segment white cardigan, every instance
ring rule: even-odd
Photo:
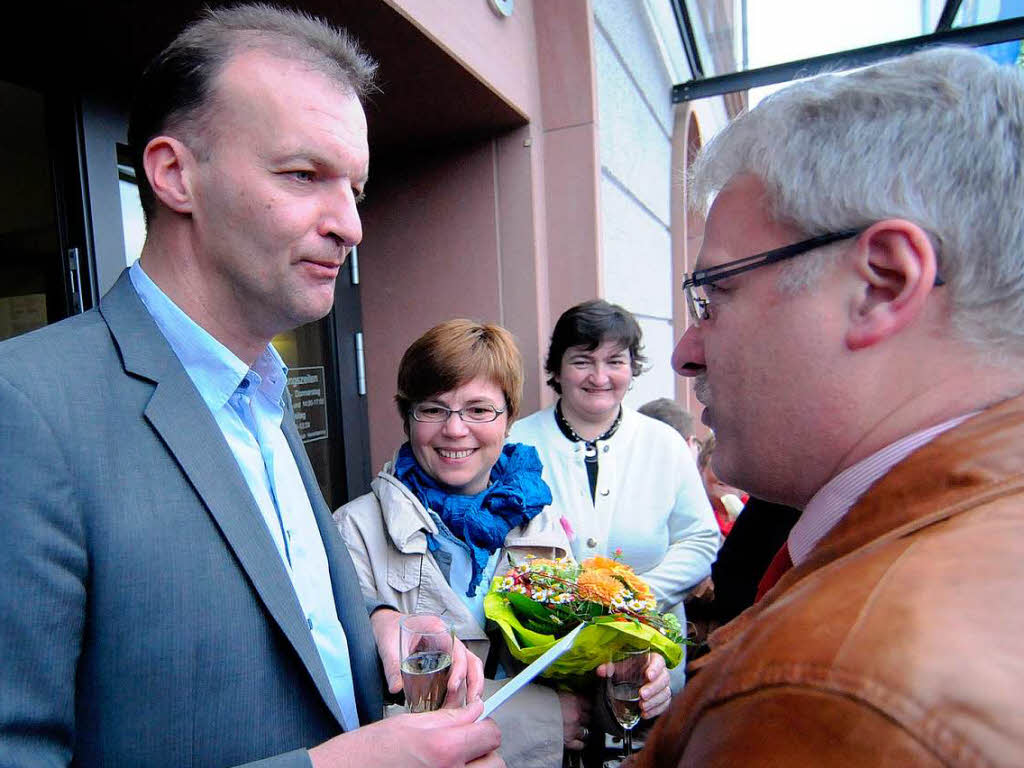
[[[719,545],[719,530],[691,453],[682,437],[671,427],[623,406],[622,420],[613,437],[598,443],[599,457],[596,502],[592,501],[581,443],[568,440],[558,428],[552,407],[538,412],[512,425],[509,441],[535,445],[544,466],[543,476],[552,489],[553,503],[544,514],[567,517],[575,534],[571,544],[577,561],[595,555],[609,555],[621,547],[623,560],[650,583],[661,609],[676,612],[686,592],[708,575]]]

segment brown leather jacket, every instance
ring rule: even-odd
[[[808,561],[788,572],[764,599],[710,636],[712,651],[691,665],[692,680],[662,718],[632,766],[1024,766],[1024,396],[987,409],[915,452],[883,477],[813,551]]]

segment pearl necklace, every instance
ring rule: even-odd
[[[589,463],[596,463],[598,454],[596,442],[609,439],[617,430],[621,422],[622,410],[621,405],[615,419],[609,428],[601,435],[593,440],[587,440],[580,436],[564,416],[561,406],[561,399],[556,403],[555,412],[556,422],[565,437],[573,442],[582,442],[584,446],[584,459]]]

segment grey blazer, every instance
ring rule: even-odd
[[[305,749],[341,732],[341,715],[291,583],[238,466],[206,405],[136,294],[126,271],[94,311],[0,344],[0,765],[225,766],[269,758],[273,765],[310,765]],[[360,721],[364,724],[381,718],[382,688],[378,657],[357,577],[321,494],[289,412],[284,427],[310,497],[327,553],[337,609],[348,638]]]

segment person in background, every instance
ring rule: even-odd
[[[698,457],[701,443],[696,435],[694,417],[676,401],[670,398],[662,397],[648,402],[642,405],[637,409],[639,413],[672,426],[684,438],[696,459]]]
[[[730,621],[755,603],[759,586],[774,556],[783,544],[800,514],[799,510],[753,497],[748,497],[723,541],[711,566],[711,576],[691,592],[686,601],[687,617],[693,625],[693,640],[697,645],[689,649],[688,659],[695,660],[708,651],[707,637],[714,630]]]
[[[713,598],[707,611],[715,627],[726,624],[755,602],[759,585],[775,554],[785,542],[791,529],[800,515],[799,509],[750,496],[746,502],[723,543],[711,568],[711,580],[713,584]]]
[[[398,687],[398,612],[363,600],[350,557],[335,529],[295,426],[285,387],[287,370],[269,342],[274,335],[326,316],[334,302],[336,273],[362,235],[357,203],[367,182],[369,157],[362,97],[371,88],[374,64],[345,33],[303,14],[257,4],[209,9],[172,42],[143,73],[128,128],[148,231],[140,261],[124,272],[95,310],[0,344],[0,763],[6,766],[218,766],[257,762],[262,766],[500,766],[498,727],[481,715],[482,668],[460,643],[455,649],[450,688],[466,687],[472,703],[464,708],[382,720],[381,662]]]
[[[692,665],[700,669],[653,731],[633,767],[763,765],[910,766],[1024,766],[1021,639],[1024,627],[1024,434],[1024,72],[967,49],[937,48],[847,73],[818,76],[778,91],[723,129],[695,160],[689,199],[712,203],[695,269],[683,283],[693,322],[675,349],[674,368],[696,379],[695,391],[718,441],[712,462],[717,475],[754,495],[803,510],[760,583],[761,600],[709,637],[711,651]]]
[[[403,356],[398,369],[396,403],[408,439],[373,481],[371,492],[341,507],[334,516],[352,555],[365,599],[396,606],[403,610],[443,614],[453,619],[456,635],[482,660],[503,649],[490,647],[482,602],[494,575],[509,568],[509,555],[521,562],[528,554],[553,559],[571,554],[566,534],[556,517],[540,514],[552,500],[536,450],[532,446],[504,441],[519,412],[523,381],[522,357],[510,333],[501,327],[458,318],[437,325],[412,343]],[[586,741],[589,705],[583,696],[530,684],[494,714],[502,732],[502,754],[509,765],[542,768],[561,765],[563,749],[580,750]],[[668,678],[663,659],[655,653],[648,671],[649,681],[641,693],[650,717],[666,709],[669,699]]]
[[[691,453],[683,438],[672,428],[622,405],[634,376],[641,374],[643,363],[641,330],[634,316],[625,309],[602,300],[592,300],[567,309],[558,320],[553,331],[545,365],[549,384],[560,396],[554,407],[542,410],[512,425],[510,440],[535,446],[544,466],[544,476],[553,492],[552,514],[560,516],[570,533],[573,552],[578,561],[596,555],[619,556],[650,584],[662,611],[673,610],[685,627],[684,598],[688,590],[707,576],[719,542],[719,533]],[[673,691],[683,686],[685,666],[681,663],[673,672]]]
[[[697,460],[698,468],[701,474],[702,481],[722,536],[727,537],[749,497],[742,491],[722,482],[715,473],[711,465],[711,459],[716,443],[713,432],[702,441]]]

